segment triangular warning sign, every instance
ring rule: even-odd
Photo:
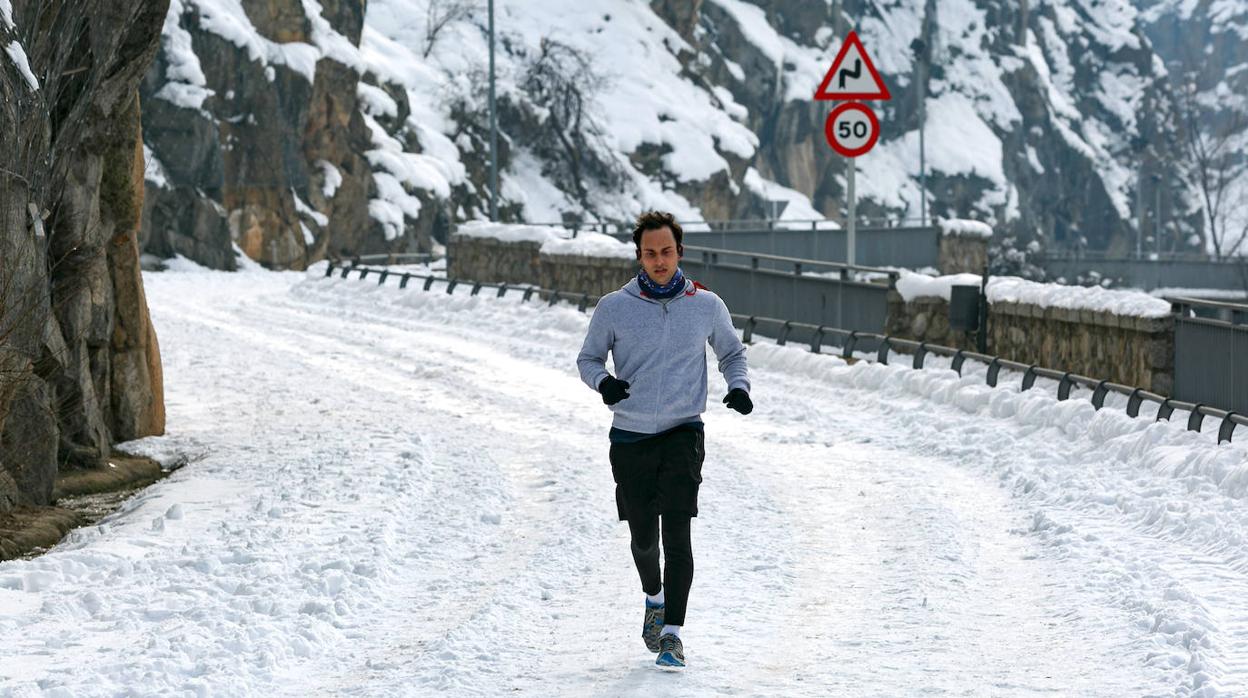
[[[890,100],[891,95],[872,62],[856,33],[851,30],[814,96],[814,100]]]

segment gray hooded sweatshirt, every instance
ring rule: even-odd
[[[729,389],[740,388],[750,392],[744,344],[738,338],[725,303],[715,294],[686,280],[685,292],[665,301],[643,296],[636,277],[620,289],[603,297],[596,306],[577,363],[581,378],[594,391],[608,374],[605,364],[609,350],[613,355],[616,377],[630,384],[629,397],[609,407],[614,413],[613,426],[624,431],[655,434],[695,420],[706,410],[707,393],[706,343],[711,345]]]

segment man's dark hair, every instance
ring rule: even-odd
[[[678,254],[683,254],[683,231],[672,213],[652,210],[641,213],[637,218],[633,233],[633,238],[637,253],[640,254],[641,249],[640,245],[643,233],[649,230],[656,230],[666,227],[670,228],[677,246]]]

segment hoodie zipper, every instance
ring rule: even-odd
[[[669,315],[668,304],[676,298],[672,298],[665,302],[660,302],[662,309],[662,330],[659,355],[663,356],[667,354],[666,349],[668,334],[668,319]],[[654,432],[657,433],[659,429],[658,413],[663,402],[665,382],[665,376],[661,372],[660,377],[659,388],[654,411]]]

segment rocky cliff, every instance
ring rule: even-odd
[[[159,351],[146,306],[139,268],[138,234],[143,201],[143,165],[138,84],[155,54],[166,9],[165,2],[123,3],[81,0],[0,0],[0,43],[8,47],[0,62],[0,151],[10,155],[0,166],[0,512],[18,504],[47,504],[58,467],[102,467],[114,442],[164,432],[164,418]]]
[[[824,143],[823,124],[830,105],[812,101],[814,91],[849,29],[858,31],[894,97],[876,105],[883,135],[875,150],[857,161],[862,216],[916,222],[920,211],[919,98],[924,93],[928,214],[985,219],[1012,236],[1049,248],[1124,250],[1156,231],[1155,249],[1188,250],[1203,245],[1204,226],[1178,135],[1177,109],[1167,70],[1144,32],[1144,19],[1128,2],[967,0],[805,2],[801,0],[555,0],[539,3],[499,0],[496,5],[502,218],[538,222],[626,219],[644,207],[666,208],[686,219],[845,217],[845,162]],[[144,81],[144,94],[160,105],[145,111],[149,199],[144,248],[165,257],[177,251],[209,265],[230,268],[235,243],[248,255],[276,266],[298,266],[329,253],[431,249],[453,221],[484,217],[488,208],[487,17],[483,1],[423,0],[175,0],[165,25],[160,57]]]

